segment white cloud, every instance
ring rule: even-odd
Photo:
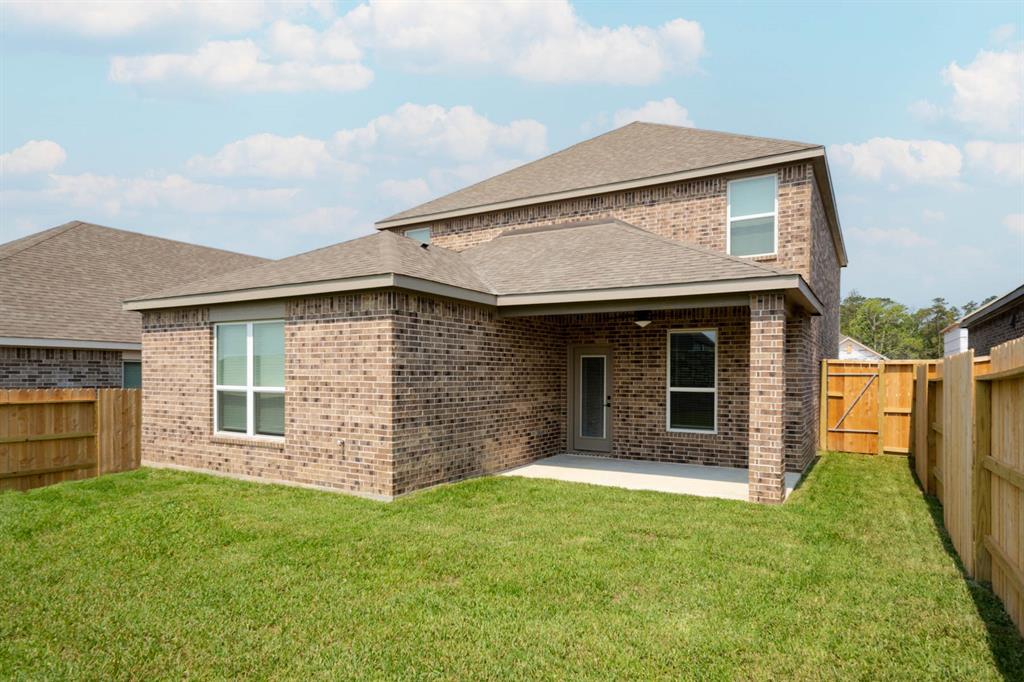
[[[66,151],[58,144],[49,140],[32,140],[8,153],[0,154],[0,175],[20,175],[47,172],[51,171],[63,164],[66,159]]]
[[[358,175],[361,170],[359,166],[336,159],[328,152],[326,141],[301,136],[285,137],[264,133],[255,135],[227,144],[212,156],[196,156],[189,160],[187,166],[190,171],[203,175],[220,176],[238,176],[280,178],[312,178],[324,173],[342,173],[350,178]]]
[[[935,104],[923,99],[911,103],[908,107],[908,112],[917,119],[922,121],[929,122],[935,121],[942,117],[943,113],[942,108]]]
[[[411,206],[422,203],[434,195],[426,180],[419,178],[405,180],[387,179],[377,184],[378,193],[385,198],[397,201],[401,204]]]
[[[310,3],[295,1],[277,2],[258,0],[205,0],[201,2],[181,0],[149,0],[145,2],[78,0],[74,2],[50,2],[30,0],[4,3],[4,11],[11,22],[27,27],[72,34],[92,39],[107,39],[132,35],[149,31],[167,31],[173,28],[179,28],[184,30],[235,34],[256,29],[275,16],[305,11]]]
[[[317,61],[291,60],[275,61],[250,39],[231,41],[210,41],[191,54],[171,53],[126,57],[120,56],[112,58],[109,75],[114,82],[143,86],[168,85],[186,88],[231,89],[252,92],[290,92],[310,90],[350,91],[367,87],[373,79],[373,72],[359,62],[325,63]]]
[[[431,72],[463,67],[501,71],[527,80],[546,82],[598,82],[620,84],[650,84],[668,73],[692,71],[704,50],[704,33],[699,23],[677,18],[658,27],[640,26],[592,26],[581,19],[567,0],[536,2],[505,0],[485,3],[403,3],[370,1],[353,9],[341,21],[367,45],[411,70]]]
[[[964,124],[975,126],[986,132],[1007,132],[1021,130],[1024,113],[1024,50],[1017,48],[1000,52],[981,50],[970,64],[962,67],[954,61],[943,72],[943,77],[954,89],[951,111],[952,116]]]
[[[615,112],[613,119],[616,127],[624,125],[634,121],[639,121],[691,127],[695,124],[690,118],[687,109],[681,105],[673,97],[668,97],[662,100],[652,100],[635,109],[621,109]]]
[[[289,230],[301,233],[320,235],[330,235],[337,241],[342,241],[349,237],[354,227],[353,223],[355,216],[359,213],[356,209],[346,206],[331,206],[317,208],[309,212],[293,217],[286,222]]]
[[[1007,42],[1012,39],[1016,32],[1016,27],[1014,23],[1009,23],[998,26],[990,32],[990,39],[993,44],[1002,44]]]
[[[1009,214],[1004,218],[1003,224],[1013,233],[1024,236],[1024,213],[1015,213]]]
[[[420,105],[408,103],[399,107],[395,112],[374,118],[364,127],[339,131],[333,136],[332,144],[337,153],[347,156],[371,152],[376,155],[401,154],[414,154],[426,156],[442,155],[458,161],[473,161],[510,153],[537,156],[546,151],[546,127],[532,119],[515,120],[504,126],[494,123],[468,106],[456,106],[446,109],[438,105]]]
[[[919,247],[935,245],[935,241],[907,228],[893,228],[889,229],[875,228],[851,228],[849,232],[853,238],[872,244],[901,247]]]
[[[939,210],[925,209],[922,212],[922,217],[924,221],[933,223],[945,221],[946,217],[944,212]]]
[[[836,163],[849,167],[853,174],[871,180],[896,179],[914,182],[943,182],[957,179],[961,170],[962,156],[958,148],[954,145],[932,140],[904,140],[889,138],[873,138],[861,144],[848,143],[830,146],[829,151]]]
[[[973,168],[977,168],[1003,182],[1010,183],[1020,183],[1024,178],[1024,144],[1018,143],[999,143],[987,141],[970,141],[964,147],[969,165]]]
[[[62,201],[76,207],[101,210],[110,215],[116,215],[125,210],[169,210],[195,214],[233,212],[256,212],[285,210],[298,193],[297,189],[290,188],[274,189],[239,189],[194,181],[180,175],[157,177],[126,178],[91,174],[76,175],[51,175],[49,187],[21,195],[30,201]]]

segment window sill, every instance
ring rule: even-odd
[[[684,434],[689,434],[713,436],[719,435],[718,434],[717,430],[680,429],[668,428],[666,431],[669,433]]]
[[[216,433],[211,437],[210,442],[216,444],[239,445],[277,450],[284,450],[285,446],[285,439],[281,437],[249,436],[243,434],[237,435],[220,433]]]

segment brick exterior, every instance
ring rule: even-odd
[[[1024,298],[997,315],[977,323],[970,327],[968,333],[968,346],[975,351],[976,356],[989,355],[992,348],[1004,342],[1018,338],[1024,337]]]
[[[803,471],[816,453],[819,360],[837,353],[839,268],[811,164],[799,163],[775,169],[779,180],[779,253],[759,260],[801,273],[826,307],[826,315],[812,318],[799,311],[787,311],[782,294],[752,295],[749,307],[656,311],[648,328],[636,327],[631,312],[506,318],[487,307],[396,290],[294,299],[286,303],[286,435],[282,444],[215,437],[212,431],[212,328],[205,309],[174,310],[144,314],[143,458],[148,461],[389,497],[443,482],[494,472],[568,450],[568,358],[573,345],[608,345],[612,352],[612,457],[749,467],[751,500],[779,503],[784,497],[784,470]],[[614,216],[667,237],[725,251],[726,175],[490,213],[431,223],[434,244],[460,250],[512,228]],[[667,330],[712,327],[719,331],[717,434],[674,433],[666,430]]]
[[[756,502],[777,503],[783,501],[785,495],[784,472],[785,468],[783,443],[786,382],[783,358],[785,353],[786,327],[785,301],[781,293],[751,294],[750,311],[750,327],[751,349],[750,357],[749,478],[749,499]]]
[[[0,346],[0,388],[73,388],[82,387],[119,388],[122,384],[122,351],[103,350],[58,349]]]

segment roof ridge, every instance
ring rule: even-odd
[[[670,124],[641,121],[637,120],[628,125],[638,124],[679,129],[684,129],[704,133],[710,133],[737,138],[774,142],[784,142],[792,144],[797,144],[806,146],[810,148],[824,147],[824,144],[811,143],[798,140],[754,135],[693,126],[679,126]]]
[[[273,262],[274,259],[271,259],[240,252],[174,239],[121,228],[117,228],[101,224],[82,221],[76,221],[82,226],[94,227],[115,232],[157,240],[173,244],[177,244],[193,248],[200,248],[205,250],[221,252],[221,253],[259,259],[265,262]]]
[[[4,260],[26,251],[82,225],[86,225],[86,223],[76,220],[44,230],[41,232],[28,235],[20,239],[28,240],[33,237],[37,237],[48,231],[53,232],[43,238],[32,241],[19,248],[17,248],[6,254],[0,255],[0,260]]]

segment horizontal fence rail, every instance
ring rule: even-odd
[[[141,449],[141,391],[137,389],[0,389],[0,490],[22,490],[139,468]]]

